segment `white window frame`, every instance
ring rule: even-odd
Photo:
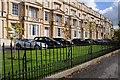
[[[45,33],[43,34],[47,37],[50,37],[50,28],[49,27],[45,27]],[[47,34],[46,32],[47,29]],[[45,34],[46,34],[47,35],[45,35]]]
[[[81,24],[81,21],[78,21],[78,25],[80,28]]]
[[[55,9],[60,9],[61,7],[61,5],[59,4],[55,4]]]
[[[85,37],[88,37],[88,32],[85,32]]]
[[[76,36],[78,35],[76,29],[74,32],[74,37],[78,37]]]
[[[40,31],[39,30],[39,25],[34,24],[30,24],[30,35],[33,36],[38,36]],[[35,29],[35,32],[32,31],[34,31],[33,28]]]
[[[71,4],[75,6],[75,2],[71,2],[73,3]]]
[[[50,15],[50,13],[45,11],[45,21],[49,21]]]
[[[61,23],[62,21],[61,22],[62,18],[62,15],[56,14],[56,22]]]
[[[49,0],[45,0],[45,4],[44,2],[45,7],[49,7]]]
[[[57,36],[60,37],[62,36],[62,28],[57,28]]]
[[[71,14],[74,15],[76,14],[76,11],[72,9],[71,10]]]
[[[65,8],[65,12],[68,13],[68,8]]]
[[[73,19],[73,26],[76,26],[77,20],[75,19]]]
[[[12,3],[12,15],[18,16],[19,14],[19,5],[16,3]]]
[[[35,8],[30,7],[29,12],[29,17],[33,18],[37,18],[38,14],[37,9]]]

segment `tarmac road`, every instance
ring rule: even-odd
[[[115,54],[111,56],[103,59],[99,62],[93,65],[86,68],[73,73],[73,74],[70,75],[66,78],[118,78],[118,72],[120,73],[120,70],[118,71],[118,54]]]

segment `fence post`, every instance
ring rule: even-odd
[[[19,72],[19,80],[21,78],[20,75],[21,71],[20,70],[20,53],[19,48],[15,50],[19,50],[17,51],[18,55],[18,60]]]
[[[92,51],[93,51],[92,48],[92,43],[91,46],[91,61],[92,59],[92,58],[94,55]],[[93,56],[92,57],[92,55],[93,55]]]
[[[38,48],[37,50],[36,48],[35,54],[36,52],[35,56],[36,54],[36,66],[35,70],[37,75],[36,78],[37,80],[38,78],[38,58],[37,60],[38,54],[37,56],[38,52],[38,51],[40,48]],[[37,43],[36,44],[37,46]],[[42,49],[43,48],[41,48],[41,49]],[[37,71],[36,72],[36,70],[37,70]]]
[[[26,53],[26,44],[24,42],[24,47],[25,47],[24,51],[23,60],[23,71],[26,73],[22,73],[26,75],[25,77],[26,79],[27,80],[27,66]]]
[[[92,44],[90,44],[90,46],[88,50],[88,55],[90,55],[90,60],[92,60]],[[88,58],[89,60],[89,57]]]
[[[12,78],[14,78],[13,74],[14,76],[14,71],[13,68],[14,70],[13,65],[13,58],[14,60],[12,48],[12,43],[10,43],[11,53],[11,62],[12,74]],[[16,57],[15,55],[17,54],[15,52],[14,55]]]
[[[71,46],[71,69],[72,67],[72,55],[73,57],[72,50],[72,43]]]
[[[5,59],[5,46],[4,42],[2,47],[3,53],[3,59],[4,71],[4,80],[6,77],[6,72],[5,68],[6,70]]]

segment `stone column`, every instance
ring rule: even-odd
[[[2,27],[3,29],[2,24],[2,19],[0,17],[0,38],[2,38]]]
[[[5,0],[3,3],[3,16],[6,16],[7,10],[7,2]]]
[[[2,1],[0,0],[0,17],[2,14]]]
[[[81,21],[81,39],[84,39],[84,32],[83,25],[83,21]]]

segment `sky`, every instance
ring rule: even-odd
[[[120,9],[119,11],[120,8],[118,8],[118,5],[120,5],[120,1],[119,3],[120,0],[79,0],[79,1],[84,3],[88,6],[91,7],[98,12],[102,14],[109,19],[113,21],[113,27],[114,29],[118,29],[118,13],[120,13]],[[119,18],[120,20],[120,15]]]

